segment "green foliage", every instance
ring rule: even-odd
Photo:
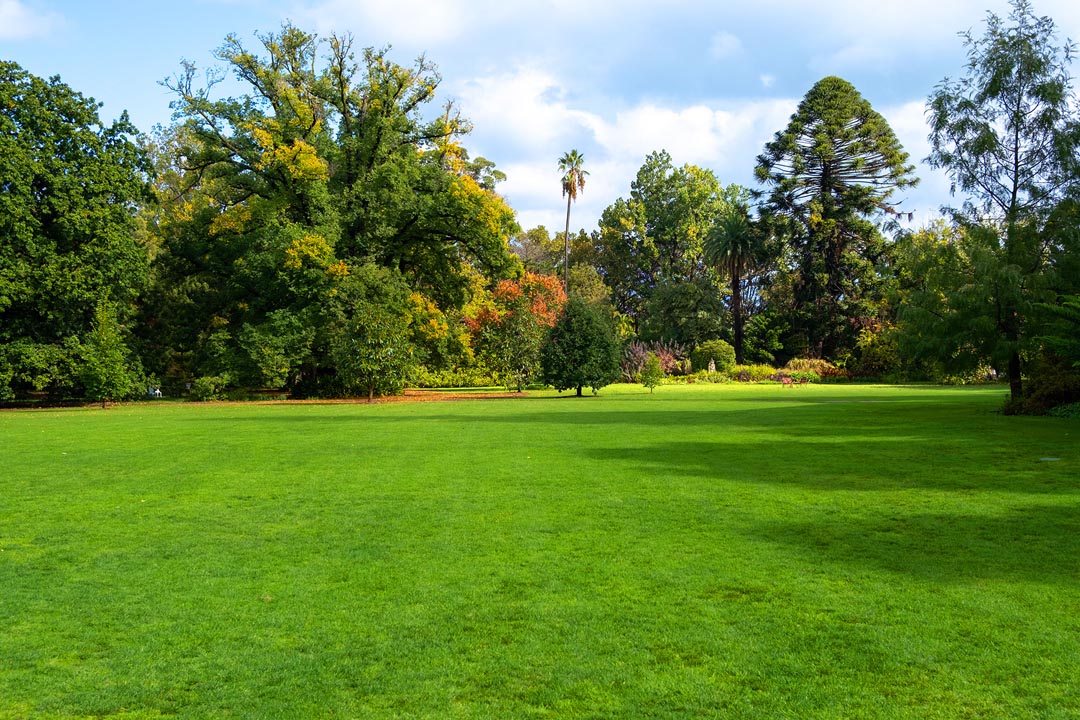
[[[377,396],[401,393],[415,369],[414,351],[408,336],[408,318],[381,306],[364,302],[355,307],[349,320],[334,336],[331,350],[338,376],[346,390],[365,392],[369,400]]]
[[[673,280],[664,282],[653,290],[645,309],[645,314],[639,323],[639,334],[642,339],[689,345],[720,335],[727,324],[727,315],[721,301],[721,296],[714,284],[703,276],[695,280],[687,281]]]
[[[211,376],[202,376],[195,378],[192,383],[191,392],[195,399],[201,401],[212,401],[224,399],[227,390],[234,383],[233,378],[229,373],[224,374]]]
[[[1036,307],[1043,315],[1043,330],[1038,339],[1048,349],[1066,361],[1071,363],[1074,368],[1080,369],[1080,295],[1061,297],[1059,304],[1040,304]]]
[[[17,64],[0,60],[0,288],[0,397],[21,397],[35,391],[45,391],[55,397],[71,396],[81,390],[79,339],[90,333],[96,309],[109,299],[114,305],[117,323],[127,322],[134,301],[147,283],[148,254],[135,238],[134,208],[148,197],[143,174],[148,170],[143,153],[131,140],[136,131],[125,116],[107,126],[98,117],[98,104],[56,79],[44,80],[24,72]]]
[[[869,378],[895,378],[901,370],[903,365],[899,347],[899,334],[895,326],[867,327],[860,331],[856,343],[857,360],[853,370],[855,376]]]
[[[1072,363],[1049,351],[1042,351],[1032,358],[1028,364],[1030,372],[1025,393],[1021,401],[1016,401],[1011,398],[1004,408],[1007,414],[1045,414],[1054,408],[1067,406],[1080,402],[1080,373]]]
[[[895,212],[892,196],[898,190],[915,185],[914,168],[885,119],[848,82],[836,77],[825,77],[806,94],[786,129],[777,133],[758,158],[756,177],[769,188],[764,211],[774,231],[787,240],[784,262],[792,275],[787,313],[791,324],[785,344],[790,352],[832,358],[855,347],[855,322],[876,317],[882,286],[874,268],[885,247],[876,223],[885,212]]]
[[[1053,408],[1046,413],[1050,416],[1061,418],[1080,419],[1080,402],[1067,404],[1058,406]]]
[[[315,328],[308,322],[287,310],[282,309],[270,312],[263,322],[256,326],[245,324],[238,337],[238,342],[255,368],[254,377],[256,384],[264,387],[281,388],[290,383],[292,373],[311,357],[311,347],[315,337]]]
[[[579,298],[571,297],[564,307],[562,313],[552,329],[541,351],[541,361],[543,380],[560,391],[573,388],[580,397],[583,387],[591,387],[595,393],[601,388],[617,380],[619,376],[619,347],[609,323],[598,310]]]
[[[499,383],[486,368],[477,366],[439,370],[434,370],[421,366],[412,380],[416,387],[425,388],[474,388],[495,386]]]
[[[425,113],[441,81],[435,66],[423,59],[408,67],[391,62],[386,51],[353,52],[351,37],[331,35],[324,41],[287,23],[279,32],[257,36],[258,49],[249,49],[234,35],[216,53],[224,68],[210,71],[205,82],[190,62],[166,84],[173,92],[178,126],[154,141],[163,211],[147,225],[160,250],[156,265],[158,276],[146,320],[159,331],[144,338],[144,350],[161,376],[183,377],[232,373],[239,383],[338,393],[344,389],[326,384],[336,371],[333,348],[345,306],[353,302],[349,278],[370,263],[401,274],[418,298],[411,309],[423,319],[410,327],[418,358],[438,369],[472,360],[456,314],[468,299],[475,276],[490,281],[516,274],[521,265],[508,252],[507,241],[518,229],[512,210],[493,189],[503,176],[484,158],[471,159],[459,142],[470,125],[450,109],[431,120]],[[243,84],[240,97],[219,98],[219,84],[229,70]]]
[[[635,383],[640,381],[640,375],[648,358],[649,354],[654,354],[659,360],[661,368],[666,375],[682,375],[686,373],[688,368],[688,355],[684,347],[677,343],[669,343],[661,341],[647,341],[633,340],[624,345],[620,362],[621,376],[624,382]]]
[[[783,369],[783,373],[794,378],[813,377],[815,382],[821,380],[834,381],[850,379],[850,372],[837,366],[826,360],[818,358],[794,358],[787,363]]]
[[[744,348],[745,359],[751,362],[764,363],[773,363],[784,348],[783,338],[790,328],[790,324],[785,321],[779,309],[774,307],[765,307],[761,312],[750,317],[746,324],[744,338]]]
[[[736,365],[736,357],[734,349],[730,344],[723,340],[710,340],[695,347],[690,356],[691,360],[691,366],[694,371],[704,371],[710,369],[710,362],[714,363],[714,372],[727,373]]]
[[[748,274],[764,260],[766,253],[764,238],[765,227],[764,223],[752,221],[749,216],[748,191],[736,190],[734,185],[729,190],[734,200],[722,213],[718,222],[706,238],[704,248],[705,258],[728,276],[731,286],[731,305],[732,325],[736,362],[742,363],[744,359],[744,336],[746,317],[744,309],[745,282]]]
[[[664,379],[665,375],[659,359],[654,353],[649,352],[640,374],[640,380],[641,384],[653,392],[655,387],[661,384]]]
[[[473,330],[473,345],[477,362],[494,376],[499,384],[521,391],[540,376],[540,351],[547,335],[566,299],[562,286],[556,277],[526,273],[518,279],[501,281],[491,294],[489,307],[483,308],[475,318],[468,318],[467,322]]]
[[[81,349],[82,368],[81,377],[87,399],[106,405],[107,401],[130,398],[134,393],[137,378],[130,365],[127,348],[124,342],[121,328],[114,311],[106,302],[101,302],[95,311],[93,324]]]
[[[401,393],[419,366],[412,340],[408,287],[400,275],[377,266],[366,265],[361,267],[344,282],[335,303],[337,317],[330,330],[330,354],[338,381],[346,393],[362,392],[370,400],[377,396]]]
[[[1044,295],[1049,287],[1067,291],[1073,282],[1056,275],[1077,251],[1076,177],[1080,176],[1080,116],[1069,71],[1073,49],[1069,42],[1058,45],[1053,19],[1035,16],[1029,0],[1012,0],[1008,24],[989,12],[984,35],[963,34],[968,57],[965,75],[956,80],[945,79],[928,98],[932,165],[947,171],[954,187],[968,196],[961,209],[952,211],[967,246],[960,259],[945,252],[944,267],[967,273],[964,285],[928,283],[921,299],[924,315],[914,320],[915,324],[936,324],[926,315],[945,302],[948,316],[939,324],[970,325],[980,339],[975,353],[961,345],[957,350],[972,365],[977,354],[1007,369],[1013,406],[1023,403],[1023,361],[1033,350],[1031,329],[1035,303],[1051,301]],[[982,307],[971,301],[965,294],[979,297]]]
[[[564,288],[569,292],[570,246],[570,215],[572,202],[576,200],[579,194],[584,188],[586,182],[585,178],[589,173],[582,168],[584,156],[575,149],[563,154],[558,161],[558,168],[562,177],[561,181],[563,194],[567,199],[567,206],[564,236],[563,266],[564,276]]]
[[[619,198],[604,210],[599,222],[594,262],[611,291],[613,304],[618,311],[631,318],[639,329],[649,324],[648,337],[674,339],[688,343],[716,336],[720,315],[716,274],[705,257],[704,244],[716,220],[725,209],[744,195],[745,191],[735,186],[723,188],[712,172],[692,165],[675,168],[669,153],[662,151],[649,154],[632,183],[629,199]],[[665,321],[680,318],[678,330],[665,331]],[[657,312],[668,312],[664,320],[652,317]],[[690,327],[704,321],[708,328]],[[653,298],[662,291],[664,298]]]

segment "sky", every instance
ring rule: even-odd
[[[988,11],[1008,16],[1007,0],[601,0],[191,0],[183,2],[84,0],[0,0],[0,57],[40,77],[58,76],[72,88],[103,103],[100,114],[107,123],[126,110],[140,131],[171,122],[170,93],[160,83],[178,72],[184,59],[204,69],[218,65],[213,52],[233,33],[249,48],[258,49],[256,34],[279,30],[284,21],[320,35],[352,33],[355,47],[390,47],[390,59],[407,65],[421,55],[437,65],[443,78],[432,114],[449,100],[475,128],[463,143],[472,156],[491,159],[509,178],[498,187],[526,229],[542,224],[554,233],[564,227],[566,204],[556,160],[572,148],[584,154],[587,184],[572,209],[571,228],[595,229],[604,207],[630,194],[630,184],[647,153],[667,149],[676,165],[692,164],[713,170],[721,182],[754,187],[754,159],[789,119],[803,96],[820,79],[833,74],[848,80],[885,117],[916,165],[921,184],[902,195],[902,210],[915,213],[915,225],[928,222],[942,205],[953,204],[947,176],[926,166],[925,99],[941,80],[962,75],[966,57],[960,31],[982,35]],[[1072,0],[1033,0],[1035,13],[1055,18],[1060,42],[1080,36],[1080,4]]]

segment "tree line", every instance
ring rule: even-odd
[[[617,378],[620,346],[644,342],[666,350],[690,373],[692,349],[723,340],[739,365],[811,358],[851,374],[885,379],[1002,376],[1010,381],[1012,410],[1036,410],[1080,400],[1076,335],[1080,302],[1076,212],[1080,123],[1069,68],[1073,47],[1058,43],[1052,19],[1036,16],[1028,0],[1013,0],[1007,20],[989,13],[984,35],[965,34],[968,62],[960,78],[943,80],[928,97],[932,165],[948,173],[960,202],[937,224],[911,232],[899,224],[901,193],[917,183],[914,167],[884,118],[846,80],[830,76],[816,83],[756,160],[756,188],[725,185],[707,168],[677,164],[663,149],[647,155],[628,192],[605,208],[594,232],[570,233],[570,204],[587,187],[584,157],[575,150],[558,159],[568,216],[562,233],[522,229],[497,189],[504,173],[464,148],[470,125],[451,103],[436,106],[440,74],[426,58],[401,66],[385,50],[355,47],[351,36],[317,37],[288,23],[249,48],[230,35],[216,54],[222,65],[205,73],[188,62],[163,84],[172,92],[173,123],[141,135],[125,116],[107,126],[97,117],[98,104],[55,79],[38,79],[8,61],[0,69],[0,398],[123,398],[155,386],[208,399],[246,388],[273,388],[300,397],[395,393],[407,384],[524,386],[539,380],[563,389],[601,386]],[[243,82],[239,97],[218,97],[226,73]]]

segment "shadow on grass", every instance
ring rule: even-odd
[[[856,565],[908,576],[931,582],[969,582],[983,580],[1010,580],[1075,585],[1080,581],[1080,506],[1033,505],[1009,510],[1002,515],[924,514],[893,517],[853,518],[815,522],[769,523],[756,526],[752,533],[768,541],[785,545],[809,556],[812,561],[841,565]]]
[[[916,489],[952,491],[1012,493],[1025,495],[1080,494],[1080,483],[1068,472],[1071,464],[1043,463],[1035,454],[1005,463],[994,459],[995,446],[987,446],[983,440],[956,434],[895,435],[892,427],[832,426],[827,434],[802,427],[740,427],[740,435],[709,442],[681,441],[654,443],[645,446],[588,448],[582,451],[587,458],[601,462],[616,462],[662,476],[700,477],[731,482],[785,486],[821,491],[890,491]],[[775,440],[782,433],[783,442]]]

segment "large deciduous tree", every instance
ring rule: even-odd
[[[1073,54],[1072,44],[1057,44],[1055,24],[1051,18],[1034,16],[1029,0],[1012,0],[1008,23],[989,12],[985,32],[980,38],[969,32],[962,34],[969,58],[963,77],[943,80],[930,96],[927,112],[931,128],[931,165],[948,171],[954,189],[967,197],[951,214],[977,262],[972,267],[970,282],[984,301],[977,304],[951,303],[949,313],[962,315],[954,320],[993,330],[986,352],[991,360],[1005,360],[1013,402],[1023,399],[1023,354],[1031,349],[1033,304],[1054,297],[1054,292],[1070,285],[1059,273],[1068,256],[1077,253],[1076,228],[1077,181],[1079,177],[1080,118],[1068,68]],[[913,305],[906,314],[909,321],[929,320],[928,308]],[[949,299],[966,288],[944,285],[935,290]],[[955,348],[941,346],[939,354],[955,353]]]
[[[493,279],[511,276],[520,266],[508,250],[508,239],[518,229],[511,209],[492,189],[501,176],[483,157],[471,160],[459,141],[470,126],[449,107],[429,118],[424,114],[441,81],[436,68],[423,58],[408,67],[392,62],[382,50],[353,51],[350,37],[332,36],[325,42],[289,24],[278,32],[259,36],[260,49],[251,51],[232,35],[216,53],[226,69],[212,72],[204,83],[191,63],[165,84],[176,94],[173,105],[178,123],[171,146],[180,162],[160,188],[169,205],[158,227],[162,245],[159,306],[151,322],[162,326],[164,318],[178,318],[184,332],[172,332],[169,371],[199,375],[229,373],[243,383],[291,386],[333,373],[335,360],[327,338],[335,332],[328,324],[335,298],[350,275],[369,262],[393,271],[440,312],[464,306],[474,274]],[[239,97],[217,97],[225,71],[231,71],[245,88]],[[372,317],[369,304],[354,306]]]
[[[123,323],[131,316],[135,300],[147,282],[148,252],[136,239],[134,208],[148,198],[145,156],[132,140],[135,130],[125,115],[107,126],[98,118],[98,104],[61,82],[59,78],[45,80],[27,73],[14,63],[0,61],[0,398],[20,396],[36,390],[62,395],[80,392],[79,348],[93,328],[95,309],[110,301],[117,322]]]
[[[632,319],[639,331],[654,339],[660,338],[693,344],[716,336],[721,325],[720,291],[716,274],[704,257],[704,244],[717,218],[731,201],[730,192],[721,186],[712,172],[693,165],[675,166],[666,150],[648,154],[631,185],[630,197],[618,199],[602,213],[597,237],[596,262],[605,283],[611,288],[612,300],[617,310]]]
[[[886,120],[846,80],[828,76],[814,85],[799,105],[788,126],[777,134],[757,158],[756,177],[766,187],[764,211],[786,231],[789,244],[788,262],[793,273],[790,350],[826,358],[852,348],[860,320],[876,313],[874,302],[878,288],[874,267],[884,248],[883,239],[875,221],[895,210],[894,193],[917,183],[907,156]]]

